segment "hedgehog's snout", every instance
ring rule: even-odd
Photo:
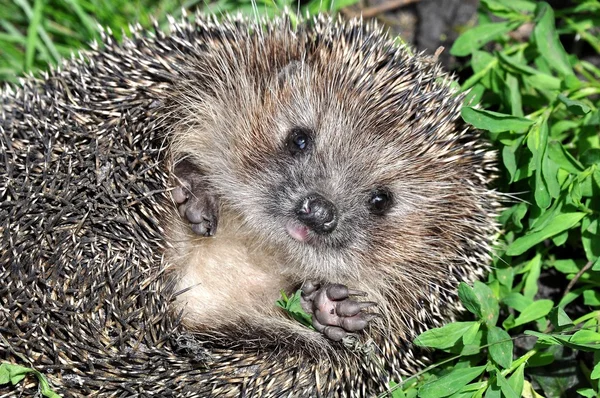
[[[330,201],[317,193],[313,193],[299,201],[295,208],[295,213],[299,221],[316,233],[323,234],[331,233],[336,228],[338,221],[336,206]]]

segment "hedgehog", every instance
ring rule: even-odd
[[[452,320],[461,309],[456,292],[458,284],[482,277],[488,265],[496,229],[497,193],[489,187],[494,175],[494,152],[479,133],[459,118],[465,96],[452,87],[453,80],[430,58],[399,43],[374,23],[321,16],[298,22],[287,16],[270,21],[197,15],[192,22],[171,20],[169,32],[134,27],[132,36],[118,43],[108,30],[100,44],[37,78],[29,77],[3,89],[0,128],[0,276],[4,282],[0,288],[0,360],[34,368],[46,376],[52,388],[62,396],[267,397],[293,396],[370,397],[388,390],[389,382],[414,374],[427,359],[411,342],[418,333]],[[312,329],[299,323],[274,304],[282,292],[289,296],[299,292],[303,309],[312,317]],[[2,387],[7,396],[36,391],[34,381]]]

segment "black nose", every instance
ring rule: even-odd
[[[312,230],[318,233],[330,233],[337,227],[337,211],[335,205],[331,202],[318,194],[314,193],[309,195],[298,203],[295,210],[296,215],[299,221],[300,221]]]

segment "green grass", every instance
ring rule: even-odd
[[[13,81],[24,73],[46,68],[48,64],[57,64],[62,58],[68,58],[76,49],[87,48],[92,41],[100,39],[100,25],[111,29],[117,38],[121,37],[123,31],[129,32],[128,23],[136,20],[145,27],[150,27],[152,16],[163,21],[165,13],[180,14],[179,2],[169,0],[160,2],[149,0],[143,0],[131,2],[126,0],[105,1],[101,0],[66,0],[62,1],[50,0],[13,0],[0,8],[0,80]]]
[[[473,317],[423,334],[417,340],[418,344],[436,349],[439,362],[390,391],[394,397],[474,397],[564,396],[570,388],[576,396],[597,397],[600,374],[600,132],[600,69],[565,50],[559,38],[589,52],[600,51],[600,0],[578,0],[573,7],[555,12],[547,4],[531,0],[482,0],[478,27],[464,33],[451,50],[454,55],[468,57],[470,71],[461,83],[473,102],[482,104],[481,108],[464,107],[463,118],[487,133],[498,151],[500,160],[498,190],[507,194],[506,208],[499,220],[503,231],[492,271],[484,283],[460,287],[460,298]],[[79,0],[15,0],[0,7],[0,80],[13,81],[25,72],[34,72],[65,57],[100,36],[97,24],[110,27],[118,38],[131,20],[145,27],[150,26],[153,17],[164,26],[166,13],[181,16],[180,4],[173,1]],[[259,2],[255,9],[250,2],[223,0],[212,4],[192,1],[183,5],[187,9],[199,8],[217,13],[239,11],[249,14],[275,15],[286,7],[297,8],[285,0]],[[560,292],[552,297],[541,297],[539,276],[550,272]],[[338,9],[346,4],[313,1],[303,6],[302,12],[314,13],[319,9]],[[531,27],[531,34],[514,35],[516,28]]]

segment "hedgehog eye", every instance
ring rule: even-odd
[[[311,132],[310,130],[303,128],[296,127],[291,129],[287,137],[286,146],[290,153],[294,155],[304,152],[308,151],[312,145]]]
[[[373,214],[381,215],[385,213],[391,206],[393,202],[392,195],[390,191],[384,188],[378,188],[371,192],[371,194],[368,203],[370,210]]]

